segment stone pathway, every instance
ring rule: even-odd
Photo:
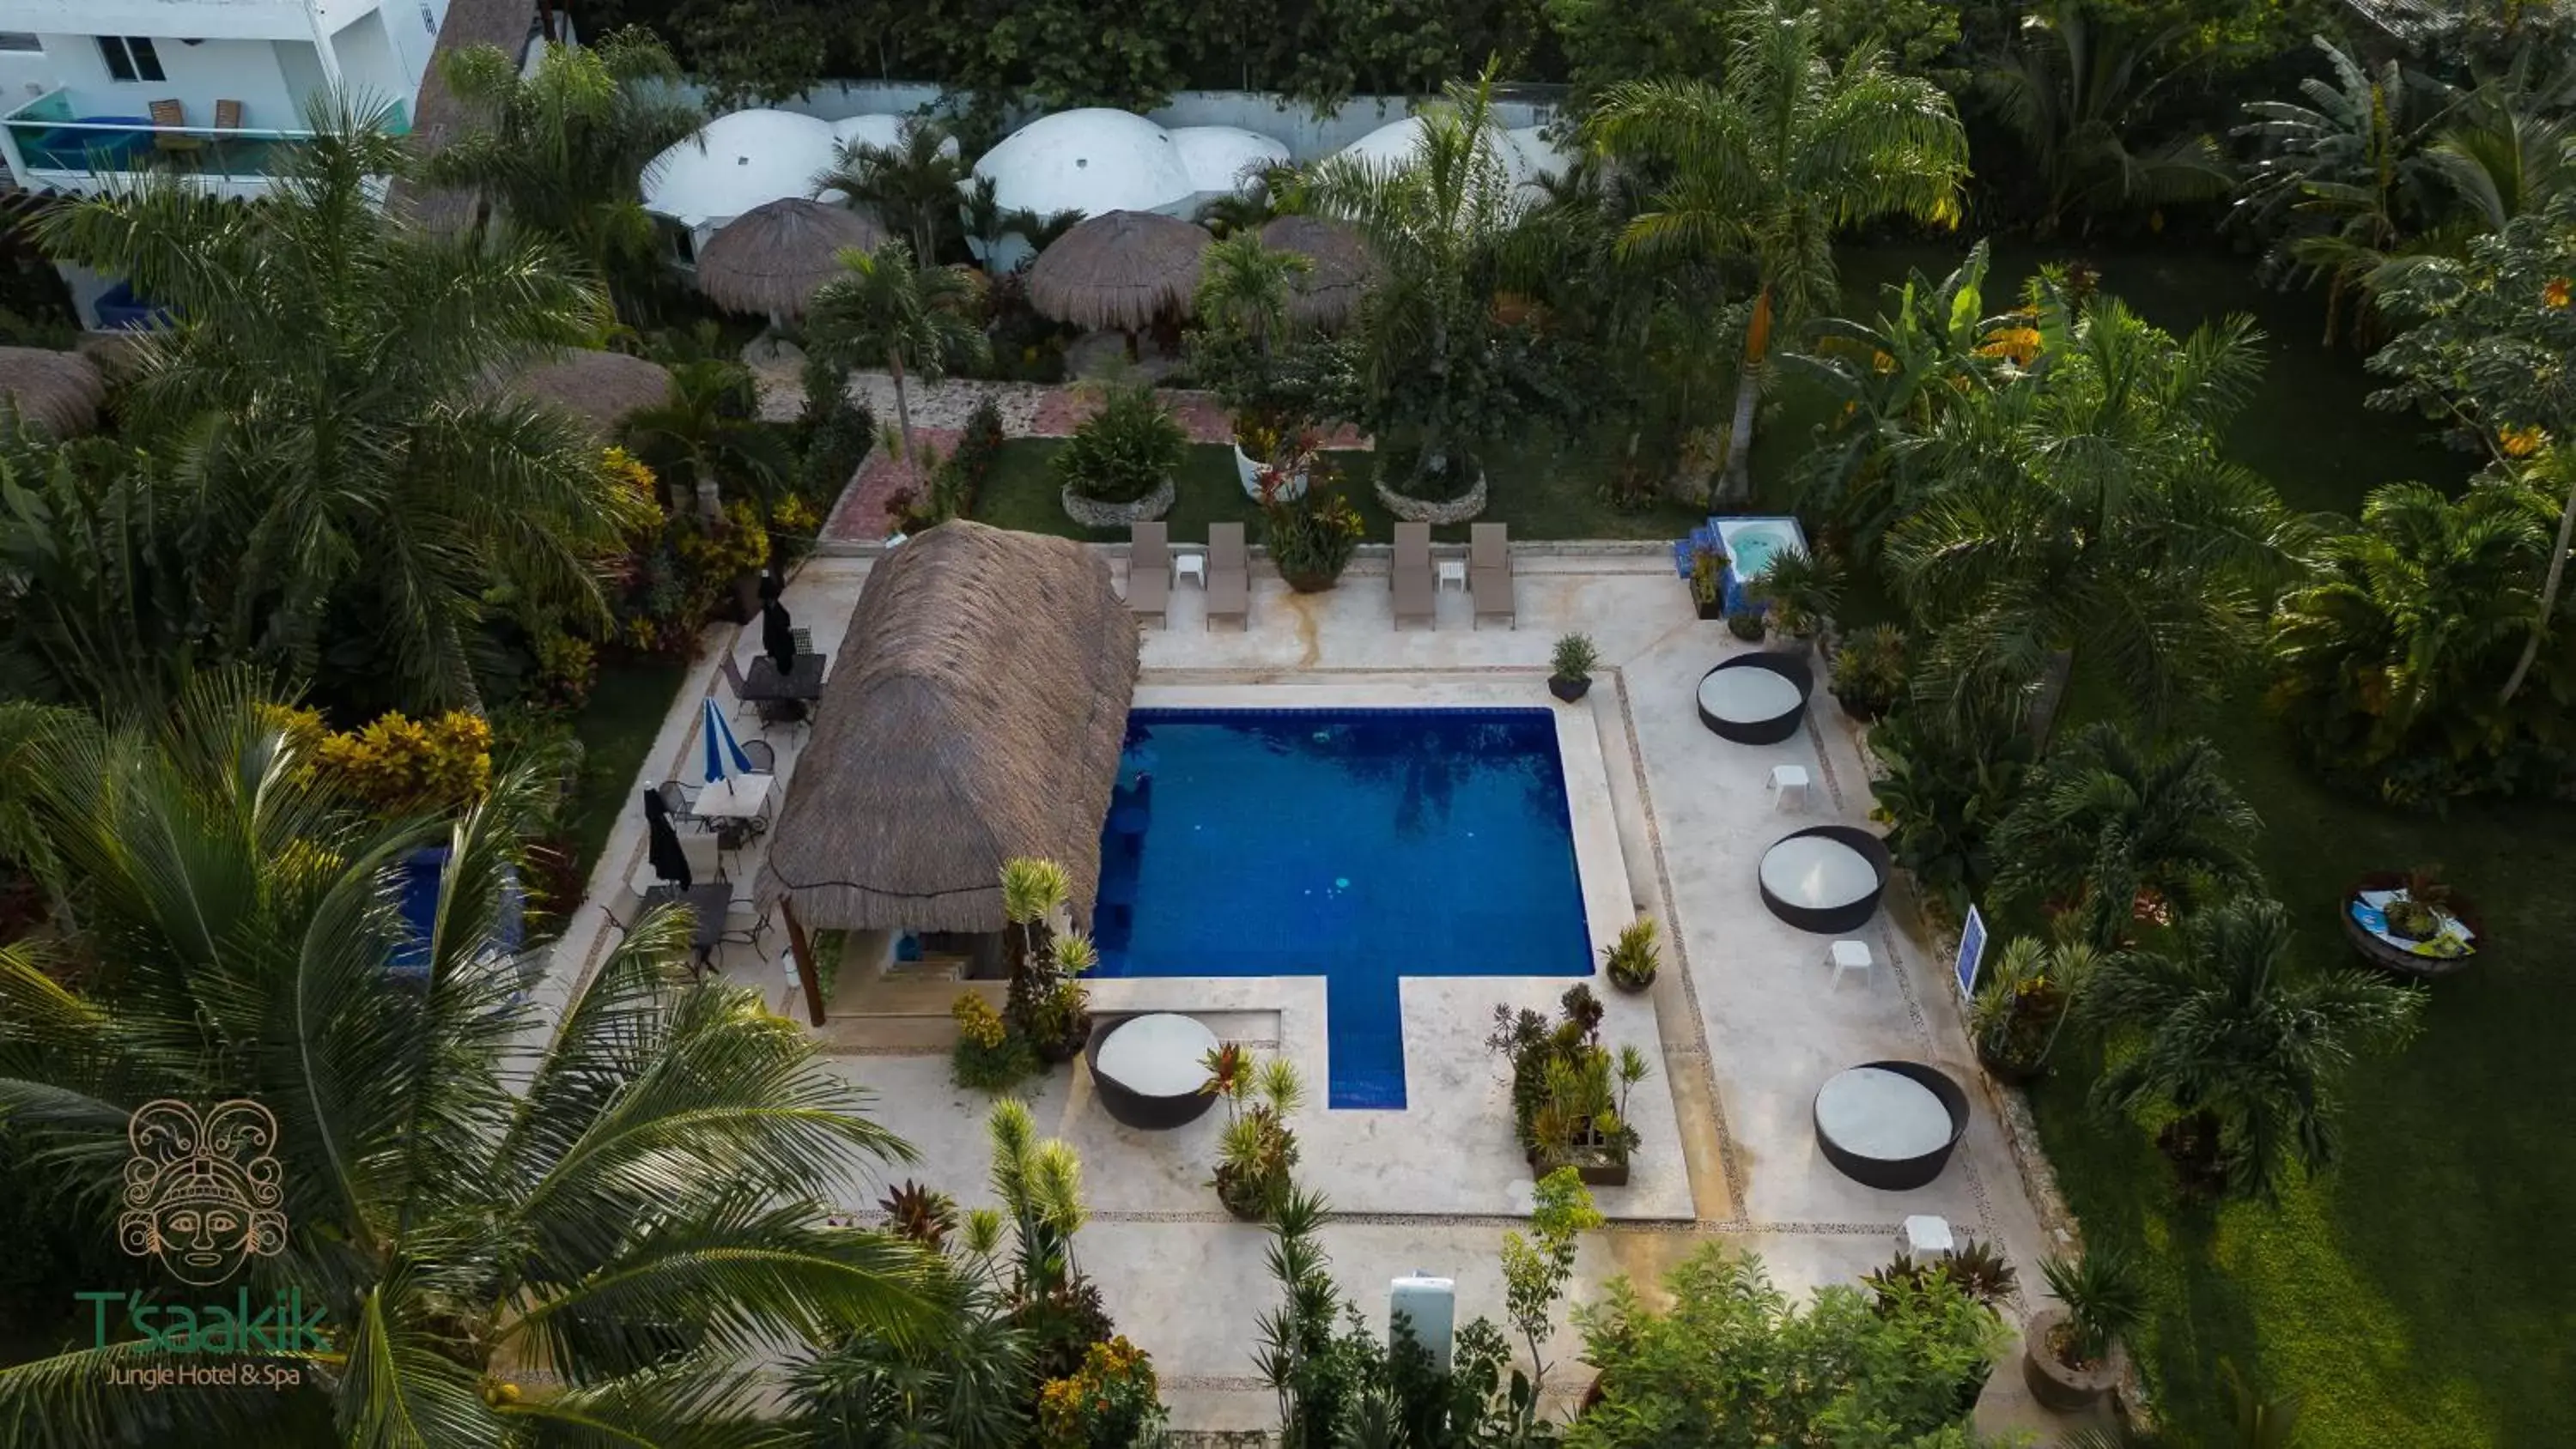
[[[956,445],[970,416],[988,399],[996,406],[1006,438],[1060,438],[1069,436],[1100,407],[1100,393],[1084,384],[1035,384],[947,378],[928,383],[908,379],[905,396],[917,440],[927,449],[943,457]],[[881,446],[871,450],[832,509],[823,536],[834,541],[875,542],[893,532],[894,512],[887,505],[897,492],[916,487],[911,470]],[[1224,444],[1232,439],[1232,415],[1203,390],[1157,389],[1195,444]],[[801,377],[796,367],[773,364],[754,368],[763,418],[782,422],[794,419],[804,407]],[[881,429],[894,427],[898,416],[890,374],[874,370],[853,375],[851,393],[868,406]],[[1366,449],[1370,439],[1345,425],[1324,436],[1323,447],[1335,450]]]

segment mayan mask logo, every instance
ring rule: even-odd
[[[119,1232],[122,1249],[130,1255],[157,1257],[174,1277],[194,1286],[211,1286],[231,1278],[253,1255],[272,1256],[283,1250],[286,1236],[279,1163],[272,1153],[278,1136],[274,1115],[255,1101],[239,1099],[218,1103],[202,1115],[189,1103],[167,1099],[149,1102],[131,1114],[128,1137],[134,1155],[125,1168]]]

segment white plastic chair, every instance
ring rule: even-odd
[[[1865,985],[1876,964],[1873,954],[1865,942],[1853,940],[1833,941],[1828,949],[1827,958],[1833,973],[1828,989],[1839,990],[1845,974],[1857,971],[1863,976]]]

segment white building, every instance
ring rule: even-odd
[[[249,195],[264,189],[276,161],[305,137],[306,102],[337,87],[360,105],[391,105],[394,128],[408,130],[450,0],[0,0],[0,148],[17,183],[30,189],[92,193],[142,165],[160,161],[226,194]]]

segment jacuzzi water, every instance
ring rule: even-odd
[[[1729,609],[1741,606],[1740,592],[1742,585],[1758,577],[1781,552],[1804,553],[1807,547],[1802,528],[1793,517],[1722,518],[1715,520],[1722,548],[1729,560]]]
[[[1544,709],[1144,710],[1132,711],[1119,786],[1104,833],[1097,935],[1103,977],[1323,975],[1327,980],[1328,1103],[1334,1108],[1401,1108],[1407,1101],[1398,981],[1401,976],[1585,976],[1594,969],[1553,717]]]

